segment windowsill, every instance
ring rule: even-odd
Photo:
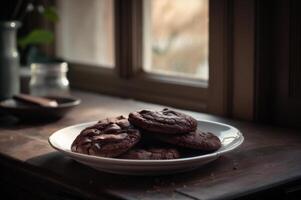
[[[177,80],[168,77],[149,74],[140,74],[134,77],[127,79],[118,77],[118,73],[114,73],[116,69],[112,70],[104,68],[74,64],[70,64],[69,76],[71,85],[75,88],[85,90],[127,98],[132,98],[149,102],[159,103],[186,109],[207,112],[207,107],[208,89],[206,88],[207,84],[201,81],[187,80],[188,79]]]
[[[212,120],[229,124],[237,127],[245,135],[245,142],[240,148],[199,169],[189,172],[170,176],[146,177],[125,176],[113,175],[97,171],[75,162],[52,149],[47,142],[49,135],[60,128],[74,124],[122,114],[126,115],[131,111],[147,108],[157,108],[162,106],[142,102],[100,95],[84,92],[74,91],[73,95],[82,99],[82,104],[62,119],[52,123],[34,124],[27,124],[0,121],[0,167],[3,172],[0,179],[1,183],[8,188],[6,192],[11,192],[19,189],[23,192],[35,190],[33,194],[45,196],[49,199],[54,199],[61,197],[76,199],[94,199],[101,197],[107,199],[113,198],[132,199],[136,197],[148,199],[166,199],[170,198],[187,199],[233,199],[252,195],[259,192],[266,192],[266,196],[274,188],[270,195],[278,195],[281,190],[285,196],[292,190],[282,185],[301,179],[301,160],[297,159],[301,152],[301,136],[297,131],[220,118],[215,116],[193,112],[188,112],[196,118]],[[17,193],[9,193],[13,195]]]

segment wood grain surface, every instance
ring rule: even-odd
[[[300,131],[254,124],[246,122],[235,121],[200,113],[186,112],[197,118],[216,121],[230,124],[241,130],[245,137],[245,141],[241,147],[211,163],[193,171],[179,174],[160,176],[134,176],[116,175],[100,172],[78,163],[54,150],[49,145],[47,139],[54,131],[74,124],[92,121],[121,114],[127,116],[129,112],[142,109],[159,109],[163,106],[140,102],[128,99],[123,99],[83,92],[75,91],[73,95],[82,99],[82,104],[73,110],[60,120],[47,122],[36,122],[26,123],[2,116],[0,120],[0,187],[11,196],[18,195],[22,191],[26,191],[28,196],[31,191],[37,199],[165,199],[229,199],[240,198],[276,188],[298,180],[301,176],[301,138]],[[287,190],[283,189],[276,191],[287,194]],[[20,192],[12,192],[16,190]]]

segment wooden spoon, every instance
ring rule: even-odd
[[[58,105],[57,101],[42,97],[33,96],[25,94],[18,94],[13,96],[14,99],[19,101],[36,105],[47,107],[58,107]]]

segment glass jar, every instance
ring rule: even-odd
[[[31,64],[31,69],[30,90],[30,94],[31,94],[35,96],[68,96],[69,94],[69,82],[66,76],[68,70],[68,66],[66,62],[62,62],[60,63],[35,63]]]

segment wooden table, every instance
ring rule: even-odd
[[[5,118],[0,120],[0,186],[2,195],[7,194],[12,199],[128,199],[233,199],[237,198],[244,199],[258,199],[259,195],[263,200],[272,196],[290,198],[297,196],[300,192],[299,181],[301,177],[301,136],[299,131],[273,127],[223,119],[211,115],[189,112],[193,117],[227,123],[240,129],[245,137],[245,142],[240,148],[199,169],[185,173],[164,176],[142,177],[107,174],[90,168],[76,162],[52,149],[47,142],[48,137],[55,131],[66,126],[78,123],[97,120],[106,117],[120,115],[127,115],[130,111],[148,108],[160,108],[161,106],[125,99],[116,98],[89,93],[76,91],[74,95],[82,99],[82,104],[63,118],[54,122],[34,123],[28,124]]]

